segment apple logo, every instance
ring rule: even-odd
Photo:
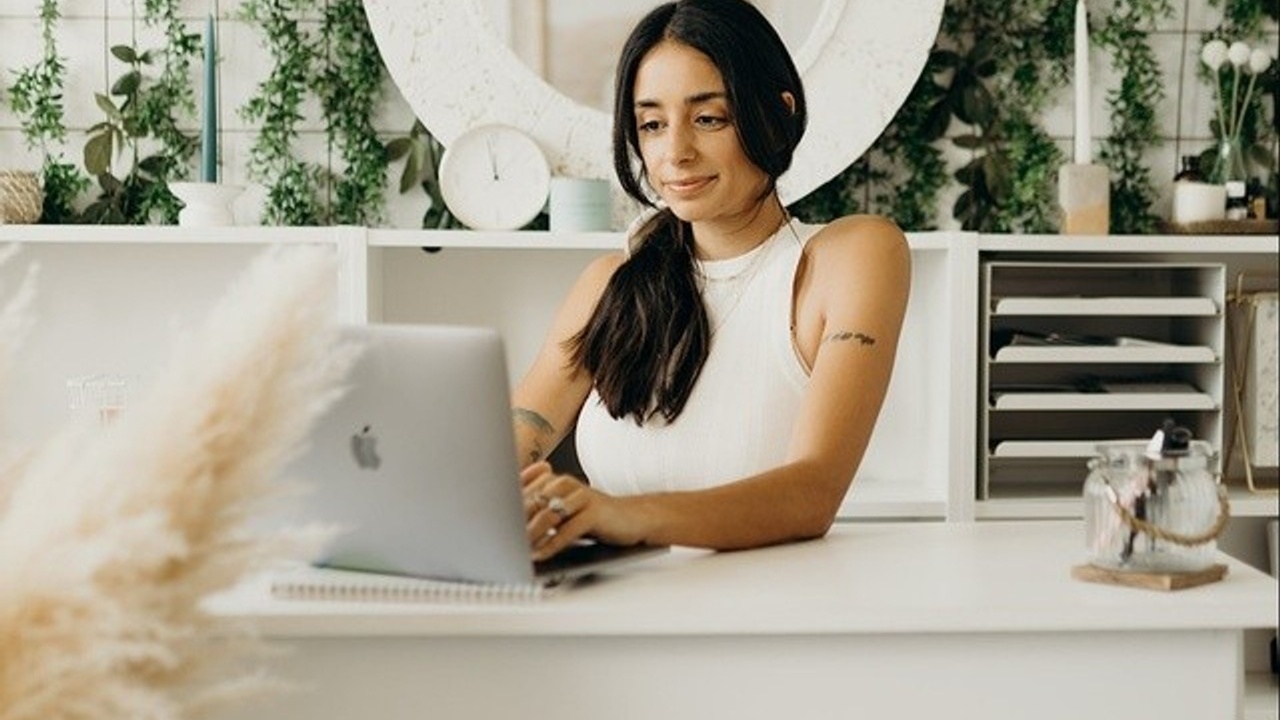
[[[360,432],[351,436],[350,444],[352,454],[358,467],[362,469],[377,470],[381,463],[381,459],[377,451],[377,437],[371,433],[371,427],[366,424]]]

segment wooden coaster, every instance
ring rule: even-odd
[[[1071,576],[1077,580],[1166,591],[1178,590],[1203,585],[1221,580],[1227,573],[1227,565],[1217,564],[1203,570],[1190,572],[1145,572],[1116,570],[1098,567],[1090,564],[1073,566]]]

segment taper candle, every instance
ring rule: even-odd
[[[1074,163],[1084,165],[1091,164],[1090,86],[1089,71],[1089,47],[1087,10],[1084,0],[1077,0],[1075,15],[1074,58],[1075,125],[1074,130]]]
[[[214,16],[211,12],[207,18],[204,39],[204,87],[201,147],[200,179],[204,182],[217,183],[217,54]]]

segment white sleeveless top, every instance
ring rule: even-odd
[[[808,382],[808,372],[794,348],[791,330],[793,285],[803,244],[822,227],[792,220],[770,238],[747,254],[723,261],[699,262],[712,335],[708,359],[680,416],[670,425],[660,415],[638,427],[631,416],[613,420],[593,389],[579,414],[575,439],[579,462],[592,486],[613,495],[707,488],[744,478],[783,463],[803,394]]]

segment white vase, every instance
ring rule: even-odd
[[[214,227],[231,226],[235,224],[232,205],[236,198],[243,193],[244,187],[204,182],[172,182],[168,184],[170,190],[184,205],[178,216],[179,226],[196,227]]]

